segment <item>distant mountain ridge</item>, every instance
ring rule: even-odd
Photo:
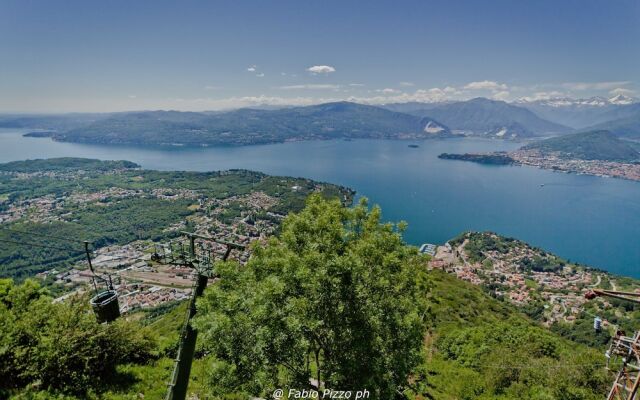
[[[629,105],[638,102],[638,99],[620,94],[608,98],[600,96],[596,96],[587,98],[553,97],[545,99],[534,100],[530,100],[526,98],[518,99],[514,103],[523,105],[532,104],[536,104],[549,106],[559,108],[576,106],[589,108],[592,107],[605,107],[611,105]]]
[[[484,98],[477,98],[466,101],[425,104],[420,109],[416,103],[409,103],[404,112],[434,119],[446,125],[452,130],[464,133],[502,138],[524,138],[567,133],[573,131],[569,127],[545,120],[528,109],[501,101],[491,100]],[[403,106],[398,104],[386,106],[392,109],[403,110]]]
[[[269,107],[245,108],[228,111],[185,112],[177,111],[140,111],[132,112],[43,115],[0,115],[0,128],[27,128],[35,130],[29,136],[42,137],[47,136],[63,141],[94,143],[208,145],[239,145],[275,143],[294,140],[349,138],[405,138],[418,139],[436,137],[449,137],[457,134],[509,139],[526,139],[567,134],[577,130],[608,130],[622,138],[640,140],[640,104],[628,97],[616,96],[609,99],[597,97],[588,99],[555,99],[509,103],[481,98],[468,100],[433,103],[412,102],[389,104],[378,106],[346,102],[337,102],[298,107]]]
[[[602,130],[577,133],[551,138],[526,145],[521,149],[526,150],[537,150],[543,153],[559,153],[562,157],[586,160],[599,160],[610,161],[631,162],[640,161],[640,153],[629,143],[621,139],[609,131]]]
[[[635,103],[618,110],[614,113],[609,113],[609,117],[616,117],[593,126],[587,129],[594,130],[600,130],[605,129],[610,131],[619,137],[636,140],[640,140],[640,103]]]
[[[581,129],[618,119],[629,117],[634,113],[638,113],[638,100],[627,96],[619,95],[610,98],[598,97],[593,97],[586,99],[575,99],[562,97],[531,101],[523,100],[519,100],[513,103],[528,109],[545,119],[577,129]]]
[[[51,135],[55,140],[90,143],[214,145],[241,145],[274,143],[294,140],[352,138],[425,138],[450,135],[450,131],[447,126],[427,117],[422,117],[391,111],[378,107],[348,102],[337,102],[303,107],[284,108],[275,110],[260,110],[247,108],[221,113],[210,113],[163,111],[151,111],[114,114],[106,118]]]

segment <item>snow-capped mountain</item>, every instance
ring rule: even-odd
[[[627,105],[632,104],[638,102],[638,101],[639,100],[634,98],[620,94],[619,95],[609,98],[608,100],[611,104],[622,105]]]
[[[588,108],[593,107],[604,107],[612,105],[626,105],[638,102],[638,99],[620,94],[609,98],[598,96],[587,98],[576,99],[567,97],[556,97],[547,99],[533,100],[522,98],[515,101],[516,104],[525,106],[530,105],[534,105],[550,107],[584,107]]]
[[[542,118],[578,129],[584,128],[618,118],[619,114],[626,116],[628,110],[636,104],[640,104],[638,99],[620,94],[609,98],[599,96],[582,99],[576,99],[565,97],[559,97],[533,101],[525,99],[517,100],[514,104],[527,108]]]

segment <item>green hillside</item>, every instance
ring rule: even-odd
[[[494,299],[479,288],[440,271],[429,271],[429,289],[425,296],[429,304],[429,327],[424,334],[423,361],[415,367],[411,375],[412,384],[408,386],[405,394],[408,399],[514,399],[532,398],[555,399],[601,399],[607,391],[610,380],[604,368],[604,359],[601,349],[593,349],[565,339],[532,321],[508,303]],[[72,400],[83,398],[119,400],[131,399],[143,393],[146,398],[163,398],[172,369],[178,334],[183,320],[186,302],[177,307],[169,309],[159,316],[149,312],[134,314],[127,318],[131,327],[143,327],[139,333],[153,335],[156,348],[152,353],[157,355],[146,361],[124,363],[117,366],[118,376],[128,378],[118,384],[107,382],[98,386],[89,386],[90,392],[82,395],[67,394],[65,399]],[[194,361],[189,389],[189,393],[200,398],[211,398],[210,372],[216,361],[210,355],[202,355]],[[14,392],[13,399],[34,398],[38,392],[37,398],[54,398],[59,391],[52,389],[42,391],[32,390]]]
[[[430,271],[432,308],[435,323],[425,341],[428,357],[419,370],[423,379],[422,398],[447,399],[564,399],[568,398],[585,399],[601,399],[608,389],[609,380],[604,369],[604,358],[601,350],[592,349],[564,339],[521,314],[515,307],[491,297],[479,287],[462,281],[441,271]]]
[[[601,130],[599,131],[593,131],[577,133],[548,139],[533,143],[523,147],[523,149],[530,150],[538,150],[544,153],[558,152],[562,157],[590,160],[625,161],[636,161],[640,159],[640,153],[630,144],[620,139],[615,135],[608,131]]]

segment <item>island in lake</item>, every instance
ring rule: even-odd
[[[496,153],[481,154],[477,154],[469,153],[461,154],[443,153],[438,156],[438,158],[443,159],[456,160],[469,161],[483,164],[502,165],[509,165],[515,163],[514,159],[509,156],[506,152],[494,152]]]

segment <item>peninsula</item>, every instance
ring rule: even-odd
[[[556,171],[626,179],[640,181],[640,154],[635,143],[624,140],[607,131],[588,131],[543,140],[526,145],[515,151],[509,152],[496,152],[480,154],[451,154],[443,153],[438,157],[443,159],[469,161],[485,164],[508,165],[527,165]]]

